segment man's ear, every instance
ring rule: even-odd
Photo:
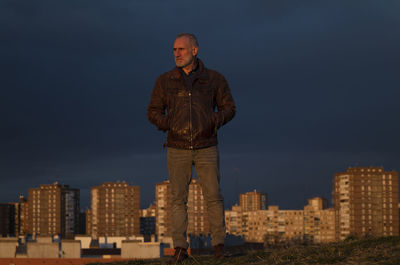
[[[198,47],[193,47],[192,50],[192,55],[195,56],[198,54]]]

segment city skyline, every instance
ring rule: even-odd
[[[343,172],[336,172],[333,177],[334,185],[332,192],[335,204],[329,207],[327,199],[317,196],[308,199],[308,203],[301,209],[282,209],[277,205],[269,205],[267,194],[255,190],[239,194],[239,204],[225,210],[226,233],[243,237],[248,242],[257,242],[261,243],[265,240],[273,244],[282,241],[311,241],[319,243],[343,240],[350,236],[382,236],[399,235],[399,212],[398,171],[387,171],[382,167],[369,167],[349,168]],[[102,236],[118,237],[146,235],[147,240],[156,239],[151,236],[156,234],[159,242],[169,242],[171,234],[171,193],[169,180],[155,184],[155,202],[148,209],[140,209],[140,187],[121,182],[107,182],[91,188],[91,207],[82,215],[79,211],[79,204],[80,191],[65,184],[43,184],[38,188],[30,188],[28,201],[21,197],[18,203],[1,204],[1,235],[37,235],[44,236],[59,235],[70,238],[78,234],[84,234],[96,239]],[[209,234],[209,226],[205,203],[199,183],[195,180],[189,185],[188,202],[188,236],[198,236]],[[81,225],[86,222],[86,228]]]
[[[276,202],[270,203],[270,195],[258,187],[252,187],[254,188],[232,195],[236,196],[236,201],[230,205],[224,205],[224,209],[228,210],[240,204],[248,204],[253,206],[251,207],[260,207],[260,209],[266,209],[268,205],[276,205],[280,206],[280,209],[285,210]],[[105,181],[99,184],[90,186],[89,189],[89,197],[93,192],[93,190],[108,184],[121,184],[124,186],[129,185],[127,186],[137,187],[142,191],[142,186],[122,180],[116,181]],[[140,201],[139,209],[146,209],[150,206],[155,205],[158,198],[156,192],[153,192],[154,197],[150,203],[143,206],[142,199],[142,192],[139,192],[139,197],[134,199]],[[333,207],[334,201],[334,185],[330,192],[330,197],[325,197],[315,192],[316,195],[312,197],[316,197],[325,198],[327,205],[324,207]],[[335,183],[335,175],[344,174],[350,170],[356,170],[360,168],[379,168],[384,169],[384,167],[376,167],[369,165],[371,166],[359,167],[349,167],[345,170],[339,171],[332,174],[332,182]],[[37,188],[31,187],[26,191],[27,195],[34,189],[39,189],[39,186],[51,186],[58,185],[72,187],[69,183],[60,183],[56,181],[52,183],[42,183],[37,185]],[[88,205],[82,204],[81,200],[82,194],[79,188],[73,187],[80,193],[79,198],[81,212],[87,209],[91,209],[91,202],[92,198],[90,198]],[[0,203],[15,203],[23,199],[27,200],[29,196],[24,196],[23,194],[18,194],[13,200],[7,201],[0,201]],[[245,197],[252,194],[259,196],[256,200],[241,202],[243,197]],[[154,184],[153,189],[159,186],[169,182],[169,179],[165,179]],[[311,197],[310,198],[306,198],[302,208],[286,208],[294,210],[302,209]],[[198,180],[197,178],[193,178],[190,184],[194,184],[197,188]],[[395,172],[397,175],[397,170],[387,170],[385,167],[385,172]]]
[[[226,210],[232,208],[232,206],[239,204],[240,200],[240,196],[236,195],[255,192],[260,192],[265,194],[269,198],[264,200],[268,201],[267,205],[280,205],[276,199],[270,197],[268,192],[259,187],[253,186],[255,187],[250,188],[247,190],[241,189],[241,192],[230,194],[236,198],[230,201],[230,204],[227,204],[225,199],[224,208]],[[106,180],[100,183],[86,187],[82,190],[88,190],[88,194],[81,193],[80,198],[81,210],[86,209],[90,209],[90,197],[91,189],[96,186],[100,186],[105,183],[109,183],[113,182],[118,183],[125,183],[129,185],[133,185],[138,186],[144,188],[132,182],[126,181],[121,179],[114,181],[108,181]],[[329,196],[325,196],[317,191],[312,191],[313,196],[305,198],[304,197],[303,206],[297,207],[280,207],[280,209],[302,209],[307,202],[309,198],[314,197],[321,197],[326,199],[330,208],[333,204],[332,190],[329,191]],[[142,201],[142,191],[140,197],[140,209],[145,209],[151,205],[155,203],[155,194],[153,190],[153,196],[152,200],[148,198],[148,193],[145,202]],[[33,187],[29,187],[26,191],[15,195],[11,200],[7,201],[0,201],[0,203],[11,203],[16,202],[19,198],[21,196],[28,198],[29,189]],[[155,186],[163,181],[168,181],[168,177],[154,184]],[[41,183],[37,185],[52,185],[49,183]],[[326,183],[327,186],[333,188],[331,183]],[[60,183],[66,185],[73,186],[68,183]],[[197,178],[193,176],[193,179],[196,183]],[[82,197],[87,198],[87,200],[82,200]],[[330,174],[333,176],[338,172]],[[58,181],[54,181],[53,183],[58,183]],[[374,167],[370,165],[366,167]],[[355,167],[347,167],[350,168],[357,168]],[[396,170],[388,170],[391,171],[398,171]],[[271,200],[272,203],[270,203],[270,198]],[[345,170],[339,172],[344,172]],[[76,188],[80,190],[80,188]]]
[[[6,0],[0,2],[0,34],[0,85],[2,92],[0,99],[0,202],[15,201],[31,187],[43,183],[66,183],[81,190],[82,207],[88,206],[90,187],[119,180],[142,187],[141,208],[147,207],[154,199],[154,185],[168,178],[166,163],[165,136],[147,121],[146,110],[156,78],[173,67],[172,42],[179,32],[193,32],[200,43],[199,56],[208,68],[220,70],[229,83],[237,108],[237,117],[219,131],[219,146],[221,157],[221,184],[226,208],[238,202],[236,195],[256,188],[268,194],[270,204],[278,204],[283,209],[301,209],[309,197],[321,196],[331,201],[332,173],[344,171],[350,166],[383,166],[388,170],[400,170],[400,125],[398,121],[400,90],[399,85],[400,37],[398,33],[400,4],[396,1],[344,1],[324,2],[313,0],[287,2],[281,1],[263,2],[223,1],[211,4],[216,8],[210,10],[208,1],[197,2],[193,13],[193,4],[189,2],[92,1]]]

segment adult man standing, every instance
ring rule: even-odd
[[[187,251],[188,245],[186,238],[186,233],[188,220],[187,215],[187,204],[189,185],[191,181],[193,164],[197,173],[207,207],[212,238],[216,258],[223,257],[224,238],[225,234],[223,200],[220,191],[219,156],[217,146],[217,129],[233,118],[236,111],[235,105],[225,78],[218,72],[206,68],[201,60],[197,58],[199,48],[197,39],[193,34],[183,33],[177,36],[173,46],[173,51],[176,65],[174,69],[161,75],[156,81],[148,108],[148,119],[159,128],[158,129],[168,133],[167,140],[165,144],[168,148],[167,155],[167,161],[171,188],[172,202],[172,211],[171,215],[172,227],[172,237],[175,248],[174,261],[182,261],[188,257]]]

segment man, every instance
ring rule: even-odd
[[[225,234],[223,200],[220,191],[219,156],[217,148],[217,129],[228,122],[234,117],[236,109],[229,87],[224,77],[219,73],[213,70],[207,69],[201,60],[197,58],[199,47],[196,37],[192,34],[183,33],[178,35],[174,43],[173,50],[176,66],[173,70],[163,74],[156,81],[148,108],[148,119],[159,128],[158,129],[168,133],[167,140],[165,144],[168,148],[167,153],[167,161],[170,180],[172,199],[172,210],[171,214],[172,228],[172,237],[175,249],[174,261],[182,261],[188,257],[187,251],[188,245],[186,238],[186,233],[188,221],[187,212],[187,204],[189,185],[191,181],[193,164],[198,176],[207,208],[214,250],[216,258],[222,258]]]

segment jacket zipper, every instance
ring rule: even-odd
[[[189,123],[190,139],[190,149],[193,149],[193,142],[192,125],[192,94],[190,90],[189,93],[189,100],[190,116]]]

